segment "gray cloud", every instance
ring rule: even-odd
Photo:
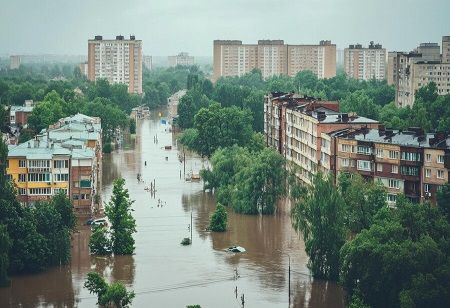
[[[342,48],[351,43],[359,42],[365,44],[371,40],[379,41],[390,50],[410,50],[423,41],[439,42],[442,35],[450,35],[450,0],[434,0],[428,1],[412,0],[223,0],[41,0],[0,0],[0,36],[3,42],[0,46],[0,54],[10,53],[25,54],[42,53],[65,54],[87,54],[87,40],[98,33],[110,38],[118,34],[135,34],[137,38],[144,40],[144,50],[145,54],[160,55],[174,54],[183,50],[195,55],[212,55],[212,39],[239,39],[250,43],[262,38],[271,39],[283,39],[290,44],[315,43],[322,39],[330,39]]]

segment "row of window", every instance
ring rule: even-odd
[[[29,160],[28,163],[28,167],[31,168],[50,168],[51,162],[50,164],[50,160]],[[53,163],[53,168],[69,168],[69,160],[54,160]],[[19,160],[19,168],[26,168],[27,166],[27,161],[25,160]]]
[[[28,189],[28,195],[52,195],[52,189],[50,188],[32,188]],[[61,192],[62,192],[66,195],[68,195],[68,189],[62,188],[54,188],[53,191],[53,195],[55,195]],[[18,191],[19,195],[27,195],[27,189],[23,188],[19,188]]]

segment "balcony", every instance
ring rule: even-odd
[[[91,181],[89,180],[81,180],[80,182],[80,186],[78,187],[83,188],[91,188]]]

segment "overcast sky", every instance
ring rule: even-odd
[[[367,43],[372,40],[379,42],[389,50],[410,50],[422,42],[440,42],[443,35],[450,35],[450,0],[243,0],[0,0],[0,54],[87,54],[87,40],[97,34],[109,38],[121,34],[126,36],[133,34],[143,41],[144,55],[168,55],[186,51],[194,55],[211,56],[213,39],[238,39],[246,43],[254,43],[259,39],[281,39],[290,44],[304,44],[317,43],[322,39],[331,39],[341,50],[351,43]]]

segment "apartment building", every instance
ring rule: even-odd
[[[174,67],[181,65],[179,66],[190,66],[194,65],[194,58],[193,56],[189,56],[189,53],[185,52],[181,52],[177,55],[168,57],[169,65],[169,66]]]
[[[244,44],[239,40],[215,40],[213,51],[213,80],[216,81],[221,77],[232,76],[241,76],[252,71],[255,67],[262,72],[263,79],[276,75],[284,75],[295,76],[299,71],[309,70],[316,74],[319,78],[330,78],[336,76],[336,45],[331,43],[331,41],[322,41],[317,45],[291,45],[285,44],[283,40],[259,40],[257,44]]]
[[[289,93],[272,93],[265,97],[264,112],[264,132],[267,146],[274,148],[287,159],[299,167],[297,175],[301,181],[311,185],[313,177],[319,170],[327,172],[332,171],[331,152],[331,139],[323,134],[347,128],[359,128],[364,127],[375,128],[379,125],[377,121],[353,114],[339,113],[339,105],[337,101],[322,101],[315,98]],[[322,145],[325,150],[322,154]]]
[[[83,62],[79,64],[80,73],[85,76],[87,77],[88,75],[89,67],[88,62]]]
[[[369,80],[374,78],[377,80],[382,80],[386,78],[386,49],[380,44],[375,44],[372,40],[366,48],[359,44],[349,45],[349,47],[344,49],[344,65],[346,76],[360,80]]]
[[[135,40],[135,35],[126,40],[123,36],[116,36],[116,39],[108,40],[104,40],[102,36],[96,36],[93,40],[88,40],[88,79],[92,81],[102,78],[106,79],[113,84],[119,83],[128,85],[128,93],[142,94],[142,40]]]
[[[15,55],[11,55],[10,58],[10,68],[11,70],[19,68],[21,64],[21,56]]]
[[[22,126],[20,127],[26,126],[28,122],[28,118],[31,114],[34,108],[34,104],[33,100],[25,100],[24,105],[22,106],[11,106],[10,109],[10,113],[9,124],[12,126]]]
[[[392,76],[396,90],[395,100],[397,107],[413,106],[415,98],[415,93],[419,88],[424,86],[431,82],[436,84],[439,95],[445,95],[450,93],[450,63],[449,59],[450,39],[449,35],[442,38],[442,56],[440,52],[441,49],[437,43],[422,43],[414,50],[408,53],[402,52],[398,52],[393,60],[393,64],[388,71]]]
[[[148,70],[152,70],[153,66],[153,61],[152,56],[145,56],[144,54],[143,59],[143,63],[144,67],[148,69]]]
[[[435,204],[438,187],[448,182],[450,166],[450,138],[443,133],[427,134],[417,128],[411,128],[407,131],[400,131],[386,130],[381,124],[378,130],[365,128],[355,130],[351,129],[334,132],[330,134],[336,144],[331,155],[335,161],[335,174],[336,178],[342,172],[358,173],[368,180],[381,182],[387,189],[387,201],[391,204],[395,203],[399,194],[403,194],[412,201],[417,202],[428,200]]]
[[[7,174],[17,187],[19,201],[24,204],[29,204],[42,200],[48,200],[58,193],[62,191],[70,197],[77,213],[89,214],[95,209],[94,196],[100,193],[101,181],[101,128],[100,119],[78,114],[74,116],[62,119],[36,136],[33,140],[14,146],[9,146]]]

